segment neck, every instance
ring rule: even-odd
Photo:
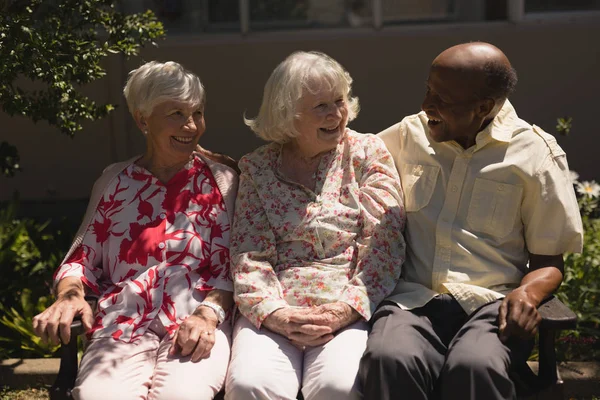
[[[171,178],[187,164],[191,158],[191,153],[187,158],[169,159],[158,157],[148,152],[136,163],[146,169],[156,177],[156,178],[163,183],[167,183]]]

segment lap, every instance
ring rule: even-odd
[[[215,331],[216,341],[209,358],[196,363],[190,362],[189,357],[167,356],[172,344],[169,335],[158,335],[149,330],[134,343],[119,342],[111,338],[93,339],[86,350],[81,362],[73,395],[74,399],[96,399],[117,398],[121,399],[146,398],[152,399],[169,398],[175,393],[177,398],[184,399],[189,397],[195,399],[212,398],[222,388],[229,360],[231,336],[231,328],[225,325]]]
[[[292,345],[287,338],[265,329],[257,329],[249,320],[242,316],[236,322],[233,332],[233,343],[230,363],[226,381],[226,398],[272,398],[295,399],[300,386],[303,360],[303,351]],[[252,392],[254,397],[249,397]]]
[[[357,374],[360,360],[365,350],[368,334],[368,323],[364,321],[359,321],[343,329],[329,342],[324,345],[306,349],[304,357],[303,387],[302,392],[306,400],[320,398],[333,399],[337,397],[346,398],[357,392]]]

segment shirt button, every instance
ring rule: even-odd
[[[159,217],[161,218],[159,219],[164,219],[166,218],[166,214],[164,213],[160,213]]]
[[[498,185],[497,189],[498,191],[502,191],[504,190],[504,186],[502,185]]]
[[[456,192],[458,190],[457,186],[452,186],[451,189],[452,192]]]
[[[162,242],[158,244],[158,246],[160,249],[164,249],[165,247],[165,243]]]

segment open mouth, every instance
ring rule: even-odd
[[[438,119],[428,116],[428,125],[431,126],[435,126],[441,123],[442,121]]]
[[[338,125],[335,127],[330,129],[326,128],[320,128],[320,132],[321,131],[328,134],[337,133],[339,129],[340,125]]]
[[[195,137],[184,137],[172,136],[171,138],[177,142],[184,144],[189,144],[193,142],[194,138]]]

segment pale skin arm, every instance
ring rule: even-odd
[[[170,351],[171,355],[181,354],[182,358],[191,355],[191,361],[196,362],[209,357],[215,342],[215,333],[218,323],[218,318],[216,312],[211,308],[204,306],[199,306],[185,321],[181,323],[172,340],[173,344]],[[217,289],[212,289],[204,300],[221,306],[225,312],[230,309],[233,304],[233,296],[232,292]]]
[[[505,297],[500,307],[499,314],[499,335],[501,340],[505,341],[512,336],[523,338],[530,338],[536,335],[541,318],[537,310],[542,301],[556,291],[562,282],[564,269],[564,262],[562,254],[549,256],[543,255],[530,254],[530,270],[523,278],[519,286]]]
[[[71,336],[70,326],[75,316],[80,316],[85,330],[91,329],[93,319],[91,306],[85,301],[85,292],[83,284],[79,277],[67,277],[59,281],[56,288],[56,301],[44,311],[33,318],[33,327],[35,334],[39,336],[45,342],[50,342],[54,344],[63,343],[69,343]]]

